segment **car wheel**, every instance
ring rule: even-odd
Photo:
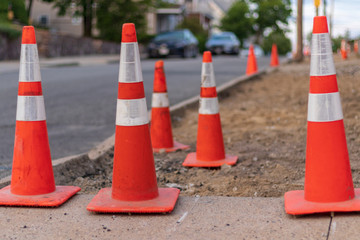
[[[185,58],[189,58],[191,55],[191,49],[187,47],[185,47],[183,53],[182,57]]]
[[[196,46],[193,50],[193,53],[192,58],[196,58],[198,55],[198,49]]]
[[[239,48],[235,48],[233,52],[234,55],[239,55]]]

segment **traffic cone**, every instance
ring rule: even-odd
[[[271,67],[275,67],[279,66],[279,62],[277,48],[276,44],[273,44],[272,47],[271,56],[271,60],[270,65]]]
[[[254,53],[254,50],[253,45],[250,45],[249,50],[248,59],[247,64],[246,75],[250,75],[256,73],[257,73],[258,69],[257,68],[257,64],[256,57]]]
[[[114,155],[113,175],[112,188],[104,188],[100,190],[87,207],[87,210],[95,212],[135,212],[142,213],[171,212],[175,206],[180,190],[175,188],[158,188],[150,136],[148,116],[142,76],[138,44],[135,29],[135,25],[131,23],[125,23],[122,29],[122,40],[120,58],[120,66],[118,90]]]
[[[238,157],[226,154],[225,154],[223,138],[218,103],[215,79],[212,62],[211,51],[205,51],[203,55],[201,86],[198,121],[197,144],[196,153],[189,153],[184,161],[182,165],[190,167],[218,167],[224,164],[232,165],[236,164]]]
[[[354,43],[354,51],[357,55],[358,54],[359,48],[358,41],[360,40],[355,40]]]
[[[306,158],[305,181],[304,191],[292,191],[285,193],[285,209],[287,213],[295,215],[316,213],[323,212],[333,212],[360,211],[360,189],[354,190],[344,127],[343,117],[334,64],[332,54],[331,43],[330,38],[328,33],[327,20],[325,16],[314,17],[314,23],[312,39],[312,49],[310,73],[310,86],[308,106],[308,118],[307,141]]]
[[[346,41],[344,38],[341,42],[341,50],[340,48],[342,59],[345,60],[346,60],[348,56],[347,55],[346,45]]]
[[[59,206],[79,191],[82,190],[78,187],[68,186],[55,186],[48,139],[44,101],[42,92],[41,79],[37,47],[34,28],[26,25],[23,29],[21,51],[19,81],[14,150],[11,183],[11,185],[0,190],[0,205],[13,206],[31,206],[52,207]]]
[[[169,103],[167,91],[166,80],[164,70],[164,64],[162,60],[160,60],[155,63],[154,84],[154,91],[152,97],[151,125],[150,129],[152,146],[154,152],[160,152],[161,150],[165,150],[165,152],[171,152],[175,151],[179,149],[188,149],[190,146],[182,144],[177,142],[173,139],[169,107]]]

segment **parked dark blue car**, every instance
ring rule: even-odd
[[[192,57],[196,57],[198,54],[198,42],[194,35],[187,29],[183,29],[185,30],[180,30],[162,33],[158,35],[152,40],[148,46],[148,53],[149,57],[165,57],[169,55],[178,55],[184,58]]]

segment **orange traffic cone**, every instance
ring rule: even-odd
[[[354,43],[354,51],[357,55],[359,51],[359,49],[358,41],[360,40],[355,40]]]
[[[34,28],[26,25],[23,29],[21,52],[19,82],[14,150],[11,185],[0,190],[0,205],[15,206],[38,206],[47,207],[59,206],[81,189],[79,187],[67,186],[55,186],[48,139],[44,101],[42,93],[41,79],[37,47]]]
[[[120,58],[120,69],[118,91],[115,142],[114,156],[113,177],[112,188],[103,188],[93,199],[87,207],[87,210],[95,212],[147,212],[151,213],[162,212],[171,212],[175,206],[180,190],[175,188],[158,188],[155,170],[154,161],[150,137],[149,124],[144,90],[137,39],[135,29],[135,25],[131,23],[127,23],[123,25],[122,34],[122,40]]]
[[[212,62],[212,58],[210,50],[203,53],[203,57],[200,100],[198,123],[197,144],[196,153],[189,153],[184,161],[182,165],[190,167],[217,167],[225,164],[232,165],[236,164],[238,157],[225,154],[223,138],[218,103],[215,79]]]
[[[341,49],[340,47],[341,55],[343,60],[346,60],[348,56],[347,57],[347,53],[346,46],[347,44],[345,39],[344,38],[341,42]]]
[[[271,60],[270,65],[271,67],[275,67],[279,66],[279,62],[277,48],[276,44],[273,44],[272,47],[271,56]]]
[[[290,191],[285,194],[285,209],[288,214],[298,215],[299,214],[308,214],[321,212],[350,211],[360,211],[360,189],[354,190],[347,147],[340,97],[338,90],[336,75],[332,54],[330,37],[328,33],[327,20],[325,16],[314,17],[314,23],[312,39],[312,49],[310,75],[310,86],[308,106],[308,119],[305,180],[305,191]]]
[[[179,149],[188,149],[190,146],[182,144],[177,142],[173,139],[169,106],[165,74],[163,68],[164,64],[162,60],[155,62],[154,85],[154,91],[152,97],[151,125],[150,131],[153,150],[155,152],[159,152],[163,149],[167,152],[171,152],[175,151]]]
[[[256,73],[257,73],[258,69],[257,68],[257,64],[256,57],[254,53],[254,50],[253,45],[250,45],[249,50],[248,59],[247,64],[246,75],[250,75]]]

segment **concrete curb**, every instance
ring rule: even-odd
[[[53,168],[56,184],[60,185],[65,183],[67,178],[72,177],[70,178],[75,179],[79,177],[72,173],[72,168],[77,164],[78,168],[77,175],[79,175],[79,170],[85,174],[83,175],[91,174],[100,169],[102,164],[99,159],[103,155],[104,155],[114,146],[115,134],[105,140],[97,146],[86,153],[75,155],[70,156],[59,159],[53,160]],[[268,67],[268,68],[261,70],[257,73],[248,76],[244,75],[234,79],[217,87],[217,90],[220,100],[222,95],[226,95],[226,94],[230,89],[238,84],[249,80],[254,79],[264,74],[270,73],[278,69],[276,68]],[[192,97],[170,107],[170,111],[172,119],[184,116],[187,108],[197,107],[200,96],[198,95],[193,97]],[[10,184],[11,176],[8,176],[0,179],[0,188],[4,187]],[[289,61],[286,61],[281,64],[289,63]]]

